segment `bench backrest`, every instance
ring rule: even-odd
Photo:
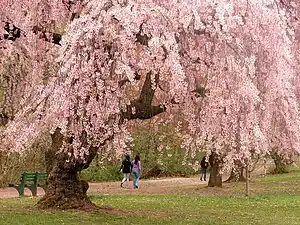
[[[47,173],[37,173],[37,182],[40,183],[45,183],[47,179],[47,175],[48,177]]]
[[[45,183],[46,179],[47,179],[47,174],[45,173],[37,173],[39,172],[31,173],[26,173],[26,172],[22,174],[21,182],[24,183],[30,182]]]
[[[23,173],[22,176],[21,181],[23,182],[32,181],[32,182],[36,180],[36,173]]]

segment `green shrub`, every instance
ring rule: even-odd
[[[144,178],[178,176],[184,176],[184,177],[199,173],[199,168],[195,167],[196,163],[200,161],[204,153],[200,150],[194,151],[194,156],[192,151],[181,148],[181,138],[178,136],[173,127],[165,125],[160,125],[157,130],[142,128],[132,133],[133,140],[131,150],[131,158],[134,159],[135,155],[140,155],[142,166],[142,178]],[[81,177],[86,180],[95,182],[100,181],[120,180],[123,176],[119,171],[122,159],[116,158],[114,151],[105,149],[99,152],[96,158],[94,159],[89,168],[81,172]]]
[[[9,154],[4,153],[6,152],[0,152],[0,187],[7,187],[9,183],[19,183],[20,178],[22,173],[27,172],[34,172],[38,171],[41,172],[45,172],[45,161],[43,147],[40,145],[36,144],[29,150],[22,154],[14,152]]]
[[[82,171],[80,175],[81,178],[91,182],[108,181],[114,181],[122,179],[123,176],[121,172],[120,171],[120,165],[115,164],[113,165],[106,165],[98,166],[94,164],[96,163],[92,163],[88,169]]]
[[[155,176],[161,177],[164,176],[189,176],[198,173],[199,169],[197,163],[201,158],[204,153],[199,149],[195,149],[191,150],[182,148],[182,140],[178,134],[175,130],[175,128],[169,125],[159,125],[157,130],[149,129],[140,129],[133,134],[133,140],[132,153],[133,157],[137,154],[139,154],[142,162],[143,168],[143,177],[147,178]]]

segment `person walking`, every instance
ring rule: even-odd
[[[203,157],[200,163],[201,169],[201,177],[200,179],[202,182],[203,178],[205,182],[206,180],[206,174],[208,166],[209,166],[208,161],[206,157],[207,156],[203,156]]]
[[[136,155],[135,160],[132,161],[132,165],[133,181],[133,188],[135,189],[139,188],[139,179],[141,171],[141,163],[139,155]]]
[[[129,178],[132,168],[130,157],[130,155],[128,154],[126,154],[124,160],[123,158],[122,164],[120,170],[120,172],[122,172],[124,177],[121,182],[121,187],[123,187],[124,182],[127,182],[127,186],[128,186]]]

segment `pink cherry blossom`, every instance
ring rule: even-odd
[[[3,147],[12,151],[22,151],[42,134],[60,128],[62,134],[73,139],[72,146],[74,159],[84,159],[89,153],[89,145],[98,147],[113,137],[120,152],[125,146],[125,142],[130,139],[126,130],[126,120],[122,116],[140,93],[147,75],[151,75],[151,86],[155,93],[154,104],[165,106],[169,114],[183,113],[184,119],[189,125],[185,131],[189,137],[227,155],[229,159],[242,159],[251,157],[251,153],[266,153],[275,145],[286,151],[300,151],[299,82],[299,20],[300,4],[294,0],[289,3],[277,0],[220,0],[216,1],[204,0],[167,0],[163,1],[151,0],[135,0],[119,1],[115,0],[69,1],[35,1],[25,0],[13,1],[1,0],[0,24],[3,28],[6,23],[13,24],[21,30],[21,37],[14,41],[0,38],[0,59],[2,64],[17,53],[21,52],[30,63],[30,69],[26,74],[23,95],[14,117],[2,132]],[[59,44],[55,44],[52,39],[57,33],[63,37]],[[81,140],[82,133],[86,133],[87,143],[83,144]],[[135,115],[136,107],[131,106],[131,113]],[[48,75],[46,82],[44,77],[46,66]]]

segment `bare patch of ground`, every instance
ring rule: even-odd
[[[87,193],[91,195],[100,194],[156,194],[179,193],[183,194],[186,193],[197,192],[197,189],[204,189],[207,185],[207,181],[200,181],[199,176],[188,178],[167,178],[148,180],[140,180],[140,189],[133,189],[133,185],[132,181],[124,184],[125,188],[120,187],[120,182],[113,182],[93,183],[89,183],[90,187]],[[0,188],[0,198],[6,198],[19,197],[18,193],[16,189],[11,187],[9,188]],[[44,195],[44,192],[42,188],[38,188],[38,196]],[[25,196],[31,196],[31,192],[25,187]]]
[[[133,193],[142,194],[158,194],[177,193],[184,190],[187,187],[193,186],[195,187],[199,185],[203,186],[203,187],[207,185],[207,181],[200,181],[199,176],[195,177],[189,178],[167,178],[151,180],[140,180],[140,189],[133,189],[133,185],[131,180],[128,184],[124,184],[125,188],[120,188],[120,182],[116,182],[94,183],[90,183],[90,188],[88,192],[90,194],[135,194]]]
[[[8,198],[19,197],[18,191],[14,188],[12,187],[8,187],[10,188],[0,188],[0,198]],[[32,196],[32,195],[31,191],[27,188],[26,187],[24,192],[25,196]],[[43,189],[39,187],[37,192],[38,196],[41,196],[45,194]]]

